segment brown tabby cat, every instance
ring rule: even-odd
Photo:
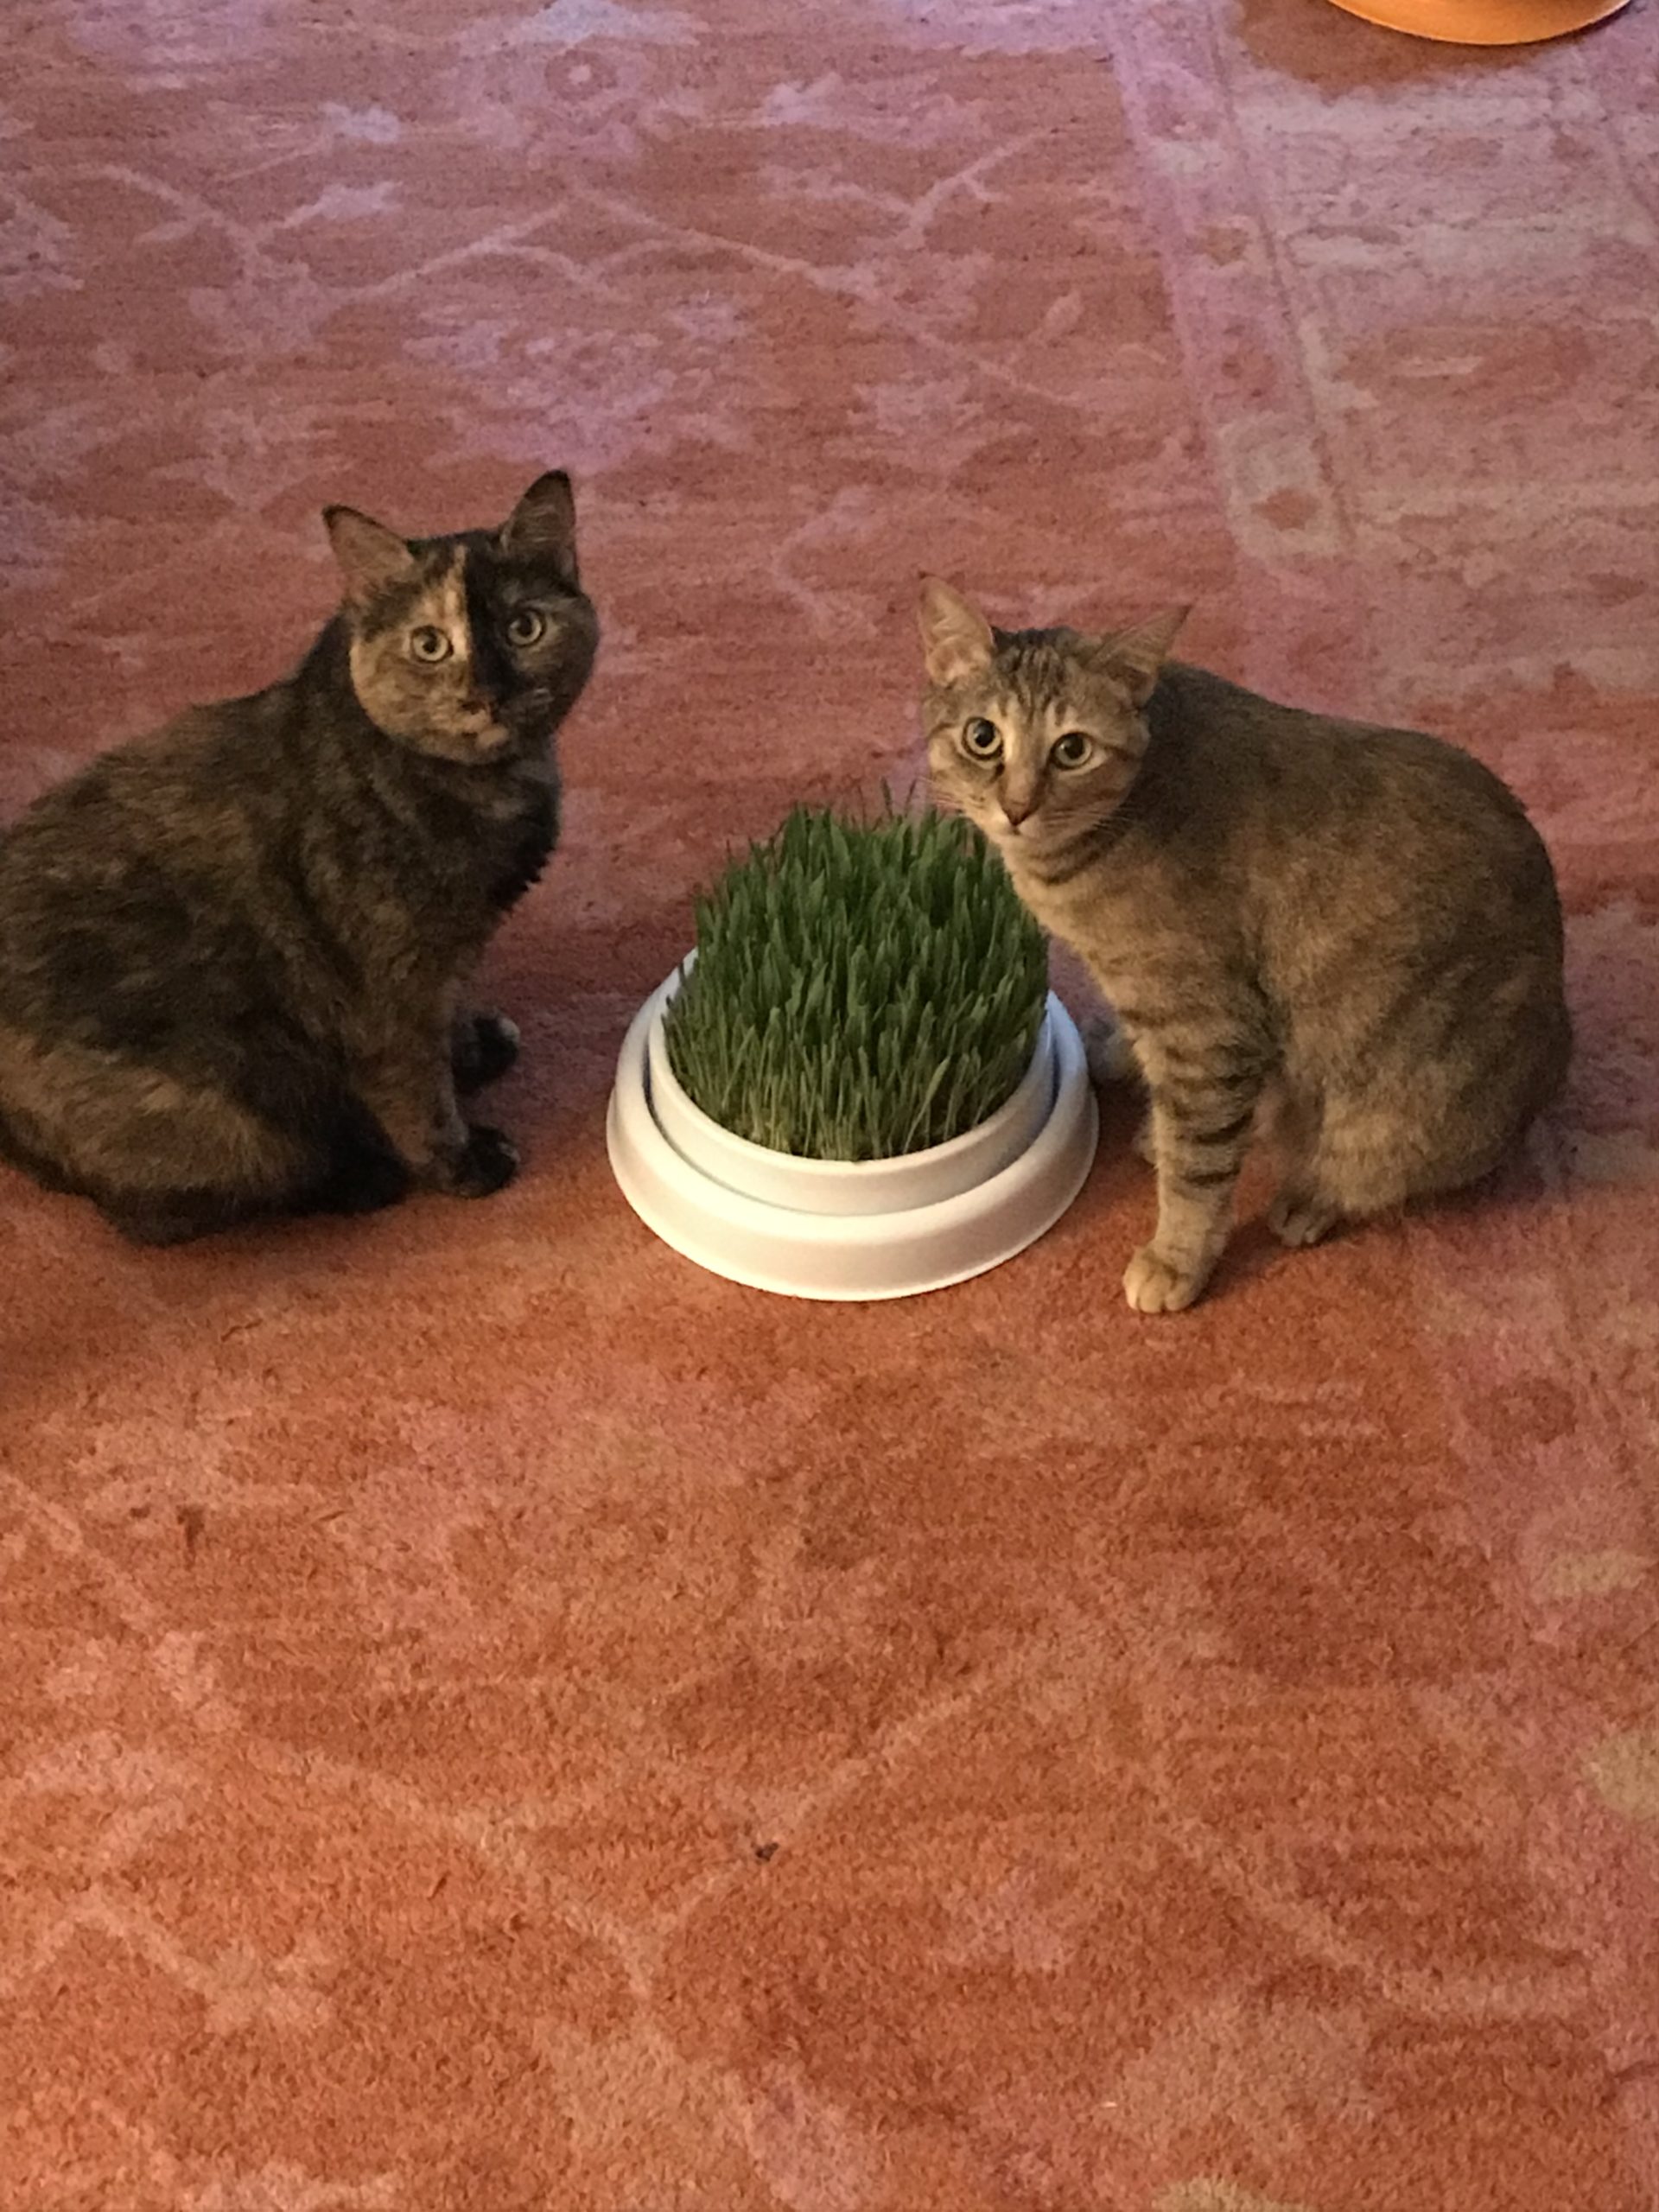
[[[499,1131],[466,1124],[455,1096],[503,1073],[517,1055],[516,1031],[495,1015],[459,1014],[457,991],[500,918],[540,873],[557,838],[559,785],[551,740],[587,682],[597,648],[597,620],[579,582],[569,480],[557,472],[537,480],[499,530],[409,541],[346,507],[325,516],[346,585],[345,601],[294,675],[251,696],[189,711],[155,735],[111,752],[38,801],[0,842],[0,1148],[50,1186],[86,1195],[135,1241],[168,1243],[274,1211],[364,1211],[395,1201],[416,1183],[468,1198],[498,1190],[516,1171],[516,1153]]]
[[[1062,629],[999,632],[949,585],[929,579],[921,599],[930,760],[936,787],[986,831],[1035,918],[1082,955],[1116,1013],[1122,1039],[1150,1093],[1147,1139],[1158,1178],[1158,1226],[1123,1277],[1128,1303],[1141,1313],[1179,1311],[1199,1297],[1227,1240],[1233,1189],[1260,1110],[1282,1160],[1282,1181],[1268,1219],[1287,1245],[1311,1244],[1337,1224],[1477,1181],[1494,1168],[1561,1083],[1569,1052],[1560,911],[1547,851],[1514,795],[1472,757],[1426,735],[1340,721],[1277,705],[1167,655],[1186,610],[1103,638]]]

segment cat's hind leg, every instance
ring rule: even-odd
[[[1455,1191],[1482,1180],[1497,1166],[1515,1135],[1513,1116],[1494,1118],[1486,1105],[1487,1088],[1464,1081],[1457,1071],[1425,1060],[1385,1071],[1360,1090],[1330,1086],[1322,1090],[1316,1114],[1295,1107],[1278,1145],[1285,1164],[1281,1185],[1268,1211],[1268,1224],[1283,1243],[1293,1247],[1312,1245],[1343,1222],[1361,1222],[1395,1213],[1412,1202]]]
[[[1258,1113],[1258,1129],[1264,1141],[1279,1158],[1281,1181],[1268,1209],[1267,1220],[1271,1231],[1290,1249],[1304,1248],[1319,1243],[1339,1224],[1346,1209],[1327,1185],[1321,1154],[1323,1117],[1319,1103],[1281,1079],[1268,1086]]]
[[[396,1188],[384,1185],[371,1197],[360,1178],[334,1182],[336,1165],[327,1154],[272,1129],[262,1148],[244,1141],[232,1157],[214,1160],[197,1150],[175,1160],[175,1179],[169,1180],[130,1160],[128,1180],[91,1178],[78,1185],[125,1240],[138,1246],[162,1247],[180,1244],[279,1216],[323,1211],[353,1212],[393,1202],[409,1188],[410,1178],[388,1152],[385,1155],[402,1178]]]
[[[127,1243],[143,1248],[166,1248],[222,1232],[271,1211],[270,1206],[233,1200],[225,1194],[204,1191],[178,1191],[168,1193],[105,1192],[95,1200],[104,1218]]]
[[[1481,1181],[1498,1166],[1507,1145],[1485,1128],[1464,1129],[1452,1112],[1437,1109],[1440,1102],[1414,1102],[1403,1109],[1391,1099],[1337,1097],[1325,1103],[1316,1136],[1300,1154],[1293,1154],[1268,1215],[1268,1224],[1283,1243],[1293,1248],[1311,1245],[1345,1222],[1358,1223],[1397,1212],[1414,1200],[1441,1195]]]
[[[1434,1123],[1432,1115],[1404,1114],[1366,1102],[1338,1102],[1327,1108],[1318,1141],[1302,1163],[1287,1175],[1268,1212],[1269,1224],[1287,1245],[1309,1245],[1342,1222],[1362,1222],[1397,1212],[1412,1202],[1447,1193],[1481,1181],[1497,1167],[1505,1147],[1481,1132],[1466,1143]]]
[[[1314,1192],[1287,1184],[1281,1187],[1268,1205],[1267,1217],[1269,1229],[1288,1249],[1307,1248],[1323,1240],[1344,1217],[1342,1209],[1332,1200]]]
[[[1395,1031],[1395,1049],[1381,1060],[1373,1056],[1363,1082],[1324,1083],[1316,1112],[1292,1128],[1283,1185],[1269,1213],[1270,1224],[1287,1244],[1309,1243],[1343,1220],[1361,1221],[1394,1214],[1408,1205],[1479,1185],[1497,1170],[1560,1084],[1571,1045],[1566,1009],[1550,1001],[1535,1020],[1535,990],[1529,993],[1506,1034],[1473,1051],[1445,1007],[1425,1002],[1423,1029]]]
[[[353,1216],[376,1211],[400,1202],[413,1189],[415,1179],[369,1115],[353,1100],[347,1099],[329,1112],[313,1141],[274,1135],[264,1177],[252,1175],[245,1147],[239,1160],[240,1175],[235,1184],[153,1190],[140,1186],[92,1193],[106,1219],[129,1243],[145,1247],[173,1246],[270,1217],[322,1214]]]
[[[317,1178],[320,1155],[308,1134],[292,1132],[224,1087],[67,1039],[42,1042],[0,1033],[0,1098],[12,1152],[44,1185],[90,1198],[124,1236],[148,1244],[180,1243],[283,1207]]]

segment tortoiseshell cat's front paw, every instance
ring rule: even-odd
[[[1145,1314],[1179,1312],[1192,1304],[1202,1293],[1209,1278],[1209,1268],[1199,1272],[1179,1269],[1149,1244],[1138,1250],[1129,1262],[1123,1278],[1123,1288],[1130,1309]]]
[[[459,1095],[467,1096],[488,1086],[506,1074],[517,1062],[520,1051],[520,1033],[516,1025],[496,1013],[483,1013],[462,1017],[455,1025],[452,1045],[452,1062],[454,1086]]]
[[[518,1173],[520,1157],[512,1141],[500,1130],[483,1124],[470,1127],[464,1147],[452,1158],[439,1164],[431,1178],[433,1186],[454,1197],[474,1198],[491,1196],[511,1182]]]

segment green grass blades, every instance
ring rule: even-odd
[[[666,1039],[671,1067],[694,1102],[721,1125],[762,1147],[801,1156],[854,1161],[895,1156],[948,1141],[990,1116],[1014,1090],[1030,1062],[1046,997],[1046,949],[1042,933],[1020,905],[999,861],[969,823],[932,812],[886,813],[866,823],[804,806],[793,810],[773,837],[734,863],[697,907],[697,955],[666,1014]]]

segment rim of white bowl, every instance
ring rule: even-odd
[[[639,1008],[624,1041],[607,1116],[607,1150],[619,1187],[638,1216],[671,1248],[716,1275],[768,1292],[818,1300],[871,1303],[942,1288],[986,1271],[1031,1245],[1064,1215],[1084,1185],[1095,1154],[1099,1123],[1081,1038],[1066,1011],[1051,996],[1048,1007],[1055,1076],[1051,1109],[1026,1150],[976,1186],[936,1203],[896,1211],[855,1215],[807,1211],[772,1204],[732,1190],[685,1160],[659,1128],[651,1109],[647,1062],[649,1030],[675,978]],[[825,1163],[853,1173],[868,1163]]]
[[[1026,1149],[1052,1110],[1055,1083],[1053,1026],[1047,1000],[1027,1070],[1009,1097],[986,1119],[941,1144],[871,1160],[851,1162],[789,1154],[758,1144],[719,1124],[691,1099],[672,1068],[665,1036],[666,1014],[684,971],[683,966],[658,990],[647,1033],[647,1077],[652,1116],[668,1141],[688,1163],[738,1193],[806,1211],[861,1215],[901,1211],[944,1199],[984,1181]]]

